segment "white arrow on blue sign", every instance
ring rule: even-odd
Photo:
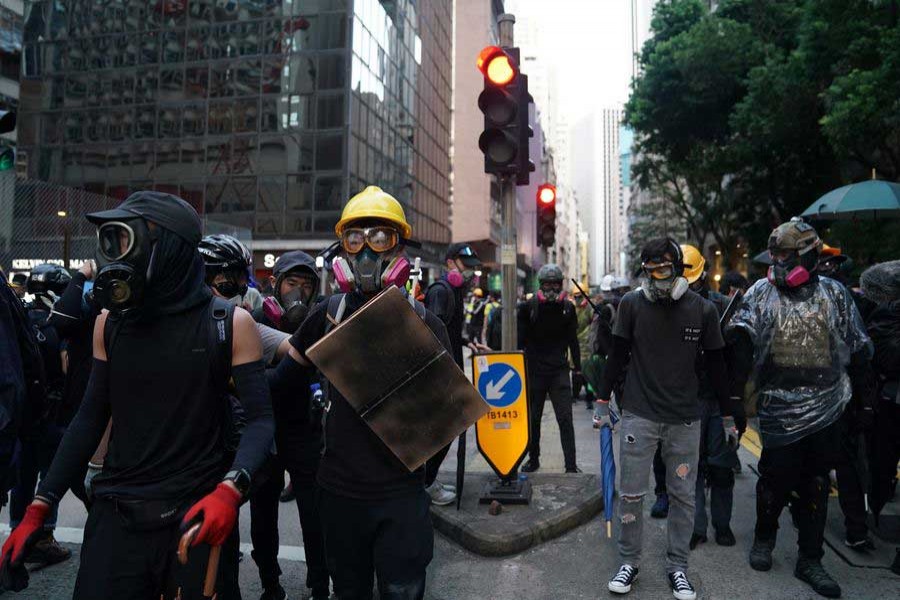
[[[484,399],[492,406],[502,408],[513,404],[519,397],[522,392],[522,379],[515,369],[509,365],[501,363],[494,363],[487,370],[479,374],[478,389]]]

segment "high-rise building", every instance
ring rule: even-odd
[[[403,0],[207,1],[177,2],[88,0],[79,2],[33,2],[26,20],[19,142],[28,157],[28,177],[85,189],[120,200],[135,190],[154,189],[181,195],[207,219],[252,233],[256,266],[271,266],[274,256],[288,249],[319,250],[334,241],[333,228],[347,199],[367,185],[379,185],[400,199],[428,258],[439,259],[440,247],[450,241],[450,103],[452,95],[452,0]]]
[[[497,17],[505,11],[501,0],[454,0],[453,118],[451,194],[452,202],[452,237],[454,241],[463,241],[471,243],[489,270],[495,270],[499,264],[498,251],[501,241],[501,216],[500,189],[493,177],[484,173],[484,157],[478,146],[478,139],[484,127],[484,116],[477,106],[478,98],[483,89],[483,76],[476,66],[477,55],[485,46],[498,44]],[[489,283],[499,288],[499,278],[494,277]]]
[[[19,101],[19,93],[20,63],[22,51],[23,19],[23,0],[0,0],[0,110],[8,111],[17,109]],[[14,145],[16,140],[16,131],[0,135],[0,149]]]
[[[619,248],[621,233],[619,227],[619,196],[621,169],[619,150],[619,130],[623,112],[617,108],[605,108],[587,115],[571,129],[572,178],[580,201],[582,220],[585,224],[590,242],[590,284],[597,284],[604,274],[620,272]]]

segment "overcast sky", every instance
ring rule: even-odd
[[[571,124],[577,122],[581,116],[594,110],[623,104],[628,98],[631,73],[631,60],[630,17],[632,0],[507,0],[506,7],[520,14],[525,14],[541,23],[544,52],[556,67],[557,90],[556,95],[560,109],[566,113]],[[639,12],[648,12],[651,1],[637,0]],[[647,20],[641,13],[642,29],[646,29]]]

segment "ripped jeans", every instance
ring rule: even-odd
[[[649,478],[657,443],[661,442],[662,459],[666,466],[666,481],[670,502],[667,524],[668,538],[666,568],[669,573],[687,570],[690,538],[693,530],[695,503],[695,490],[701,431],[700,421],[676,424],[658,423],[625,411],[620,424],[620,444],[619,529],[618,544],[622,562],[638,568],[641,560],[644,511],[644,498],[648,490]]]

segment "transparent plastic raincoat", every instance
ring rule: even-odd
[[[851,396],[851,385],[847,370],[851,355],[862,352],[871,357],[871,344],[860,316],[847,289],[833,279],[821,278],[816,282],[791,291],[781,290],[764,278],[750,288],[727,326],[730,333],[737,329],[747,332],[753,344],[753,377],[758,393],[757,407],[763,444],[769,447],[785,446],[828,426],[839,418]]]

